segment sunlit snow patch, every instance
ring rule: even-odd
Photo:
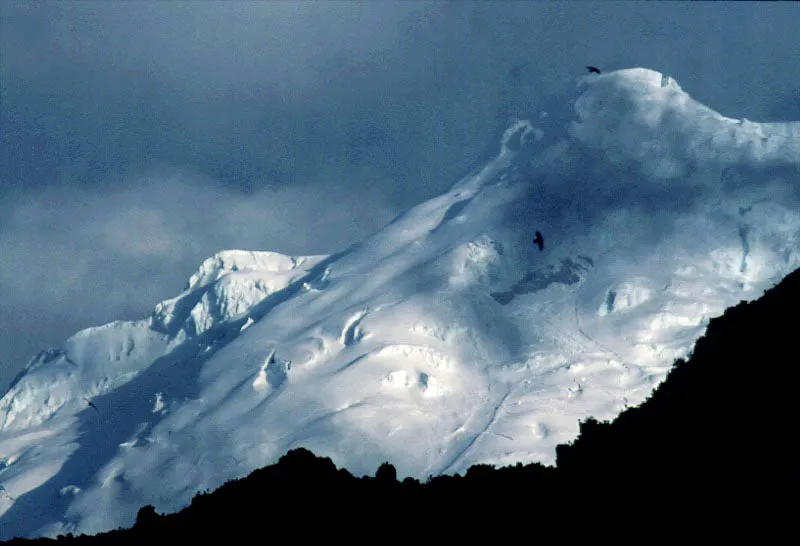
[[[280,387],[286,379],[291,363],[276,358],[274,349],[265,360],[261,366],[255,380],[251,383],[255,391],[263,391]]]
[[[165,409],[164,396],[162,392],[158,392],[155,396],[154,406],[151,413],[158,413]]]
[[[634,308],[649,300],[652,293],[651,289],[647,286],[639,279],[629,281],[625,281],[606,291],[606,299],[598,310],[597,314],[602,317],[612,313],[629,310]]]
[[[449,281],[455,287],[464,287],[474,284],[481,284],[491,288],[494,282],[502,281],[503,251],[501,243],[484,234],[479,237],[460,246],[453,253],[452,271]]]
[[[63,496],[68,496],[66,495],[75,496],[81,492],[81,488],[77,486],[73,485],[69,485],[60,489],[59,493]]]
[[[357,312],[347,319],[343,327],[338,341],[345,346],[353,344],[361,339],[362,335],[360,324],[363,319],[367,314],[367,310],[364,309]]]
[[[425,396],[430,397],[436,397],[446,395],[448,391],[447,387],[441,383],[438,379],[425,373],[421,373],[418,380],[420,388]]]
[[[379,350],[375,356],[379,356],[402,357],[410,362],[423,363],[439,370],[451,370],[455,368],[455,360],[442,353],[428,347],[413,345],[389,345]]]
[[[388,386],[392,387],[407,388],[416,384],[416,378],[411,374],[403,370],[398,370],[390,373],[384,378],[383,383]]]

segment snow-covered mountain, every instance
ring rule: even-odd
[[[275,461],[290,448],[304,446],[357,474],[372,474],[381,462],[391,461],[400,477],[462,472],[475,463],[554,462],[556,445],[574,440],[581,418],[613,419],[626,405],[640,404],[666,375],[675,359],[688,354],[709,320],[737,302],[756,298],[800,264],[800,123],[758,123],[727,118],[694,101],[670,77],[643,68],[581,77],[574,91],[553,107],[509,124],[494,155],[444,194],[412,208],[369,239],[330,256],[290,257],[271,252],[223,251],[205,261],[179,296],[157,304],[148,318],[87,329],[34,358],[0,401],[0,538],[94,532],[132,524],[138,509],[148,503],[165,512],[180,509],[196,494]],[[543,252],[531,242],[536,229],[545,235]]]

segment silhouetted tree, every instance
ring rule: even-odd
[[[135,526],[141,526],[145,527],[151,525],[158,520],[159,516],[156,512],[154,506],[150,505],[146,505],[139,510],[137,514]]]
[[[383,484],[395,484],[397,481],[397,473],[395,467],[387,462],[385,462],[378,467],[375,477],[377,481]]]

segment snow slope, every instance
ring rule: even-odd
[[[583,418],[609,419],[647,398],[677,358],[688,354],[710,319],[742,299],[754,299],[800,265],[800,199],[800,123],[764,124],[729,119],[692,100],[673,79],[648,69],[633,69],[581,77],[574,92],[553,107],[509,126],[495,155],[444,194],[412,208],[369,239],[330,256],[290,257],[268,252],[225,251],[205,261],[179,296],[158,304],[150,318],[84,330],[33,361],[0,401],[0,537],[90,533],[133,524],[137,509],[148,503],[165,512],[180,509],[197,493],[276,461],[285,451],[302,445],[359,475],[373,472],[386,459],[396,466],[400,477],[462,472],[475,463],[554,462],[555,446],[573,439]],[[546,236],[543,253],[530,242],[536,229]]]

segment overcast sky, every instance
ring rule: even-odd
[[[446,189],[494,143],[499,125],[510,116],[534,111],[555,93],[573,85],[588,63],[606,70],[642,66],[669,73],[689,94],[727,116],[762,121],[800,120],[800,6],[788,3],[440,2],[389,1],[327,2],[2,2],[0,11],[0,389],[39,350],[56,345],[77,330],[115,320],[143,318],[158,301],[178,294],[201,260],[224,248],[275,250],[289,254],[332,253],[371,234],[405,209]]]

